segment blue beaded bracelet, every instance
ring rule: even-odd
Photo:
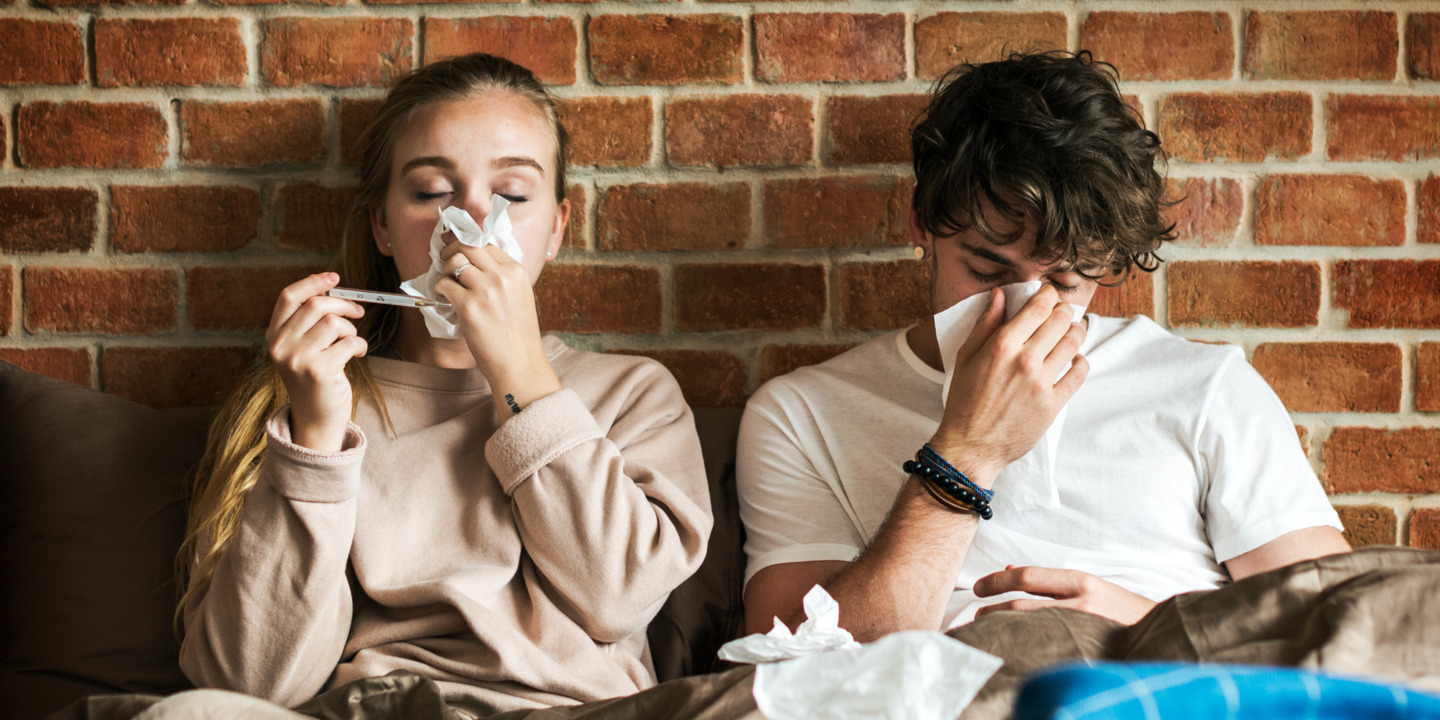
[[[984,499],[987,503],[993,499],[993,491],[982,488],[972,481],[942,457],[930,444],[926,443],[917,454],[917,460],[926,460],[944,470],[952,479],[969,488]]]
[[[917,453],[916,459],[905,462],[902,466],[905,472],[919,476],[927,490],[945,505],[953,509],[972,512],[987,520],[993,518],[993,511],[989,506],[989,500],[993,493],[979,488],[965,478],[967,485],[963,485],[951,476],[952,467],[948,470],[933,463],[933,459],[923,454]],[[931,454],[939,457],[932,449]]]

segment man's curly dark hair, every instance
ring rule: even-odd
[[[941,237],[974,227],[985,239],[1001,245],[1017,240],[1026,215],[1038,223],[1034,258],[1078,271],[1093,279],[1127,277],[1133,267],[1153,272],[1161,261],[1156,252],[1163,242],[1173,239],[1173,226],[1160,217],[1165,186],[1162,170],[1165,158],[1158,135],[1145,129],[1140,114],[1124,103],[1116,82],[1116,69],[1085,52],[1014,54],[1004,61],[956,66],[941,79],[931,102],[911,132],[915,179],[914,208],[922,228]],[[999,232],[982,212],[983,197],[1016,229]]]

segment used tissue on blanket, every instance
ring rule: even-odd
[[[891,634],[873,643],[758,666],[752,691],[760,712],[769,720],[953,720],[970,704],[990,677],[1001,667],[1003,660],[940,633],[924,631],[910,631]]]
[[[1043,438],[1031,451],[1002,470],[995,483],[996,498],[991,504],[998,512],[1006,509],[1059,508],[1058,488],[1054,476],[1054,463],[1067,409],[1062,408]],[[980,293],[963,300],[935,316],[936,334],[945,375],[942,391],[942,402],[947,402],[955,368],[956,355],[989,305],[990,293]],[[1020,310],[1042,287],[1040,280],[1003,286],[1001,290],[1005,296],[1005,320],[1013,318]],[[1075,321],[1079,321],[1085,313],[1085,307],[1071,304]],[[1068,370],[1068,364],[1057,379]]]
[[[431,266],[425,274],[403,282],[400,287],[406,294],[428,300],[446,301],[435,293],[435,283],[445,274],[440,254],[444,244],[440,238],[447,231],[453,234],[458,241],[468,246],[477,247],[494,244],[517,263],[522,261],[523,253],[514,235],[507,211],[509,201],[497,194],[491,197],[491,210],[482,224],[476,223],[469,213],[458,207],[449,207],[439,210],[440,218],[432,234],[430,245]],[[460,338],[456,314],[451,307],[422,307],[421,311],[424,316],[427,328],[433,337],[447,339]]]
[[[719,651],[720,659],[744,663],[757,663],[752,692],[761,713],[770,720],[954,720],[1004,662],[999,658],[938,633],[921,631],[899,632],[867,645],[857,644],[849,632],[838,626],[839,604],[817,584],[803,598],[806,619],[793,635],[779,618],[768,635],[755,634],[726,643]]]
[[[851,634],[838,626],[839,612],[838,603],[817,584],[804,596],[803,605],[807,618],[793,634],[779,618],[775,618],[773,628],[767,635],[755,634],[728,642],[719,649],[719,659],[740,663],[766,663],[798,657],[832,649],[858,647]]]

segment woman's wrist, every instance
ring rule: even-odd
[[[563,389],[558,378],[547,362],[542,361],[541,367],[532,368],[530,372],[517,373],[513,375],[502,375],[491,379],[491,388],[495,399],[496,411],[502,423],[509,417],[519,413],[535,402]]]

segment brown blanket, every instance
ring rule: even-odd
[[[1056,610],[991,615],[950,632],[950,636],[1005,659],[1005,664],[962,716],[963,720],[1007,719],[1019,688],[1032,672],[1058,662],[1081,659],[1200,661],[1294,666],[1407,683],[1422,690],[1440,691],[1440,603],[1430,600],[1440,589],[1440,553],[1398,548],[1373,548],[1298,564],[1211,591],[1183,594],[1162,603],[1136,625],[1128,627],[1076,611]],[[216,691],[192,691],[167,698],[135,695],[96,697],[70,707],[51,720],[90,718],[173,718],[239,716],[282,719],[323,718],[327,720],[454,719],[464,717],[446,707],[432,683],[417,676],[393,676],[360,681],[324,694],[291,711],[246,696]],[[504,713],[489,720],[596,720],[665,719],[724,720],[760,717],[751,695],[752,668],[674,680],[633,696],[571,707]]]

